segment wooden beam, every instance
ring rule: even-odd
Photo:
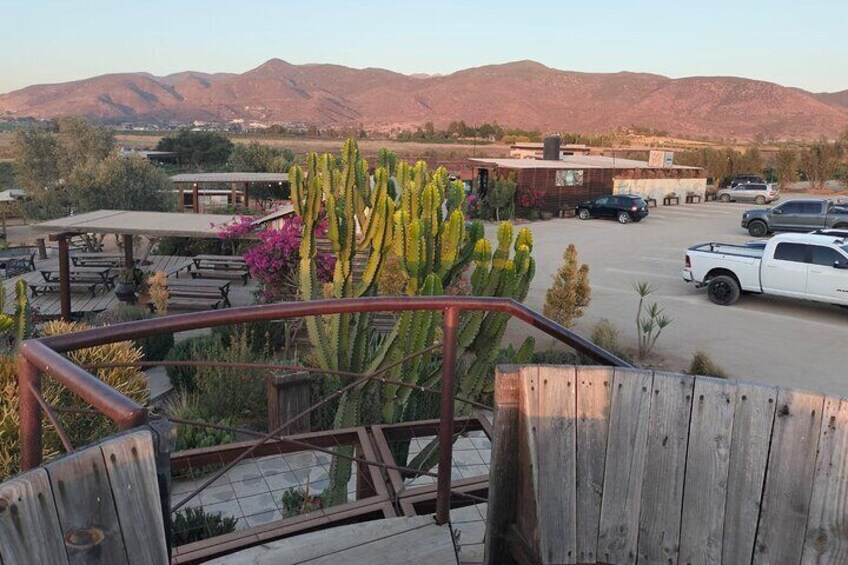
[[[124,250],[124,267],[127,269],[132,269],[135,267],[135,263],[133,253],[133,234],[122,234]]]
[[[59,266],[60,276],[60,308],[62,318],[67,321],[71,320],[70,272],[69,249],[67,238],[68,234],[59,234],[58,239]]]
[[[200,213],[199,198],[199,188],[197,183],[192,184],[193,199],[193,203],[192,201],[193,209],[194,213]]]

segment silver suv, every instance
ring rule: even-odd
[[[737,201],[738,202],[754,202],[757,204],[764,204],[779,200],[779,192],[773,185],[764,183],[743,183],[731,188],[724,188],[717,191],[717,197],[720,201],[725,202]]]

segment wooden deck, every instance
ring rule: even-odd
[[[101,288],[93,296],[86,292],[71,292],[71,311],[76,314],[92,314],[109,309],[119,303],[112,289]],[[147,259],[152,263],[142,268],[149,273],[163,271],[168,275],[175,275],[179,273],[179,279],[188,278],[185,270],[194,263],[192,257],[151,255]],[[43,282],[42,270],[58,269],[58,257],[45,260],[36,260],[36,270],[4,281],[7,296],[5,312],[10,313],[14,312],[14,289],[18,280],[23,279],[29,284]],[[30,304],[45,318],[56,318],[60,316],[59,292],[30,298]],[[253,296],[257,286],[253,279],[248,279],[247,286],[239,284],[231,286],[229,297],[232,306],[246,306],[254,303]]]
[[[436,526],[431,516],[418,516],[386,519],[339,527],[263,544],[206,563],[218,565],[293,565],[298,564],[321,565],[370,565],[376,563],[387,565],[454,565],[458,563],[450,526]]]

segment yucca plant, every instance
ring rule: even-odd
[[[657,290],[653,285],[647,282],[642,281],[633,284],[634,289],[639,296],[639,300],[636,319],[638,342],[638,355],[640,359],[644,359],[649,355],[662,332],[673,320],[664,313],[664,309],[655,302],[646,305],[646,298]]]

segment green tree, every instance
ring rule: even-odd
[[[486,197],[488,203],[495,211],[496,220],[500,222],[500,210],[503,208],[508,208],[508,217],[512,217],[512,212],[514,205],[514,200],[517,187],[517,183],[514,173],[506,177],[497,177],[490,184]]]
[[[100,209],[168,211],[174,208],[173,185],[165,173],[151,164],[148,160],[140,156],[123,157],[112,155],[93,167],[75,170],[68,188],[69,197],[76,212],[85,212]]]
[[[777,177],[780,191],[785,190],[789,184],[797,180],[798,176],[798,154],[796,150],[784,144],[774,156],[773,160],[774,164],[775,173]]]
[[[59,185],[61,177],[60,164],[62,160],[62,148],[56,135],[52,132],[41,127],[33,126],[16,131],[12,144],[15,176],[19,184],[28,194],[32,198],[39,198],[42,192],[51,192]]]
[[[248,144],[236,144],[229,156],[228,163],[230,170],[244,172],[257,172],[278,173],[287,172],[294,163],[295,155],[290,149],[279,149],[253,141]]]
[[[76,117],[68,117],[58,119],[58,139],[62,149],[62,161],[60,165],[62,171],[71,171],[81,168],[91,168],[114,152],[116,144],[114,134],[112,130],[94,125],[82,118]]]
[[[0,191],[10,189],[16,187],[15,183],[14,166],[12,162],[0,162]]]
[[[801,154],[800,163],[800,167],[810,182],[812,190],[823,190],[825,183],[829,180],[833,178],[838,167],[842,152],[842,146],[838,143],[832,143],[822,139],[814,144]]]
[[[156,150],[174,152],[178,154],[181,164],[196,167],[220,167],[227,163],[235,145],[226,137],[216,132],[198,132],[186,130],[182,130],[175,135],[162,138],[156,146]]]
[[[591,288],[589,282],[589,268],[587,264],[578,265],[576,246],[569,244],[563,255],[563,262],[555,276],[553,284],[546,292],[544,308],[544,315],[566,327],[571,327],[574,319],[582,316],[584,308],[588,306],[591,300]]]

